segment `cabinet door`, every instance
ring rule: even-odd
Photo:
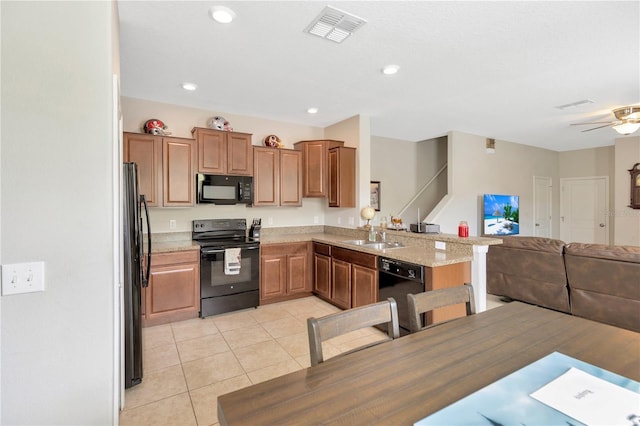
[[[302,152],[294,150],[280,150],[280,206],[302,206]]]
[[[287,280],[286,276],[287,272],[287,255],[261,255],[260,282],[260,300],[266,300],[272,298],[283,297],[286,293],[286,288]]]
[[[227,135],[227,173],[233,175],[240,175],[253,176],[253,148],[251,142],[251,134],[228,132]]]
[[[279,205],[280,192],[279,183],[280,156],[277,148],[259,147],[254,147],[254,206],[275,206]]]
[[[194,148],[194,140],[177,138],[162,138],[163,146],[163,206],[193,206],[195,193]]]
[[[308,279],[309,275],[309,257],[306,252],[299,254],[287,255],[287,294],[293,294],[303,292],[311,292],[310,284]]]
[[[357,307],[377,302],[378,298],[378,274],[377,270],[363,267],[358,265],[352,265],[352,307]],[[399,301],[398,304],[406,304],[406,301]]]
[[[331,301],[337,306],[344,309],[349,309],[351,306],[351,264],[334,258],[332,261],[332,273],[333,283]]]
[[[155,325],[175,320],[197,317],[200,305],[199,270],[199,261],[194,263],[164,264],[157,266],[152,266],[150,276],[149,286],[145,289],[145,326]],[[165,257],[171,255],[163,253]],[[178,254],[179,258],[185,254]]]
[[[304,178],[303,197],[327,197],[327,157],[328,153],[326,141],[309,141],[303,143],[304,163]]]
[[[123,144],[124,150],[123,157],[125,162],[133,162],[137,164],[137,168],[139,193],[145,195],[148,206],[157,206],[161,205],[162,192],[161,188],[162,180],[162,150],[161,139],[152,135],[146,134],[124,133]]]
[[[330,287],[331,281],[331,257],[316,253],[314,255],[314,292],[318,295],[328,299],[331,297]]]
[[[329,167],[329,192],[328,197],[329,207],[355,207],[355,148],[343,147],[329,149],[328,159]]]
[[[212,174],[227,174],[227,143],[226,132],[210,129],[198,128],[194,130],[194,137],[196,138],[198,151],[198,172]]]

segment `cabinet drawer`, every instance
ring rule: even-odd
[[[331,256],[331,246],[326,244],[318,243],[313,243],[313,247],[314,253],[316,253],[321,254],[327,256]]]
[[[293,255],[306,254],[308,249],[308,242],[300,242],[298,243],[283,243],[265,244],[261,244],[261,255]]]
[[[200,254],[199,250],[189,250],[187,251],[174,252],[160,253],[152,253],[152,267],[175,264],[186,263],[199,263]]]
[[[339,247],[332,247],[332,258],[342,260],[350,263],[362,266],[373,269],[377,269],[377,256],[370,254],[346,249]]]

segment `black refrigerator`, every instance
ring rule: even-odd
[[[124,385],[127,389],[140,383],[143,377],[142,352],[141,292],[143,287],[147,287],[149,276],[151,260],[150,256],[151,236],[147,204],[143,195],[139,195],[138,190],[137,167],[135,163],[123,163],[123,170],[123,262],[124,278],[123,282],[124,298],[124,318],[123,322],[124,346]],[[142,208],[145,212],[147,231],[147,252],[146,267],[143,271],[144,241]]]

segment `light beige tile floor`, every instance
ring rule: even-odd
[[[181,425],[193,425],[204,426],[217,425],[217,396],[310,366],[306,319],[311,316],[318,317],[340,310],[314,296],[300,299],[267,305],[232,313],[184,321],[143,329],[143,354],[144,376],[142,383],[125,391],[125,408],[120,414],[120,425]],[[376,329],[357,331],[323,343],[323,351],[326,358],[380,338],[382,333]],[[488,309],[503,304],[498,298],[490,297],[487,302]]]

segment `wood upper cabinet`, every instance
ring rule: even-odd
[[[163,169],[163,206],[193,206],[195,194],[195,166],[194,162],[195,154],[195,141],[191,139],[162,137]]]
[[[329,190],[328,199],[329,207],[355,207],[356,190],[355,183],[356,161],[356,149],[348,147],[337,147],[329,150],[328,158],[329,180]]]
[[[254,206],[302,206],[302,194],[301,190],[302,180],[302,153],[295,150],[282,149],[267,147],[254,147]]]
[[[200,255],[198,250],[184,251],[152,254],[149,286],[143,289],[144,316],[143,321],[143,326],[151,326],[189,318],[194,318],[198,316],[200,309],[200,286],[199,275]]]
[[[197,143],[198,160],[198,164],[197,168],[199,173],[214,174],[244,175],[249,176],[253,176],[253,154],[251,140],[252,135],[247,133],[231,132],[205,128],[193,128],[192,133]]]
[[[310,140],[308,141],[301,141],[294,144],[295,149],[303,152],[303,188],[302,193],[303,197],[328,197],[328,155],[329,149],[334,147],[343,146],[345,142],[334,140]]]
[[[193,139],[157,136],[148,134],[124,133],[124,161],[137,163],[139,192],[145,195],[148,205],[153,207],[172,206],[193,206],[195,194],[195,143]]]
[[[260,301],[271,302],[289,299],[296,296],[309,294],[311,290],[311,243],[307,242],[294,243],[265,244],[261,246]]]
[[[144,194],[148,205],[153,207],[162,205],[162,151],[161,138],[148,134],[124,133],[123,142],[123,158],[125,162],[133,162],[137,164],[138,185],[140,194]]]

